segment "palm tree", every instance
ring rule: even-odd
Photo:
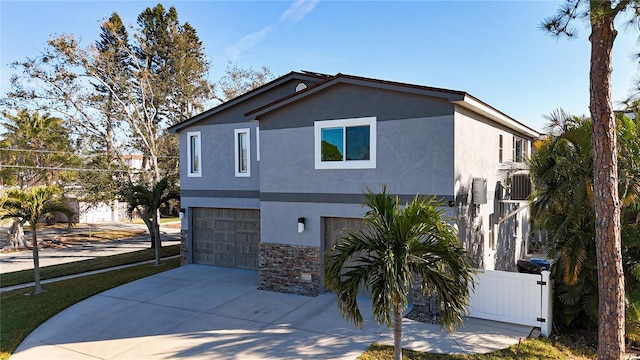
[[[4,120],[0,125],[5,130],[0,137],[0,163],[10,166],[0,170],[0,178],[7,184],[16,184],[21,188],[39,185],[72,181],[77,173],[63,169],[78,167],[81,161],[74,153],[69,130],[65,128],[63,119],[23,109],[17,112],[15,116],[7,113],[3,114]]]
[[[325,285],[328,290],[336,293],[340,314],[357,326],[362,326],[363,320],[357,301],[359,286],[364,285],[371,295],[372,310],[378,324],[385,324],[394,330],[395,359],[401,359],[402,313],[408,305],[408,298],[414,278],[420,276],[422,291],[436,295],[443,309],[441,326],[450,330],[461,325],[469,298],[469,291],[474,288],[474,269],[470,259],[462,246],[452,225],[444,216],[443,210],[433,198],[416,197],[402,209],[399,198],[387,193],[384,185],[381,193],[376,194],[367,188],[363,205],[369,208],[365,215],[362,228],[348,230],[345,236],[330,249],[326,255],[324,270]]]
[[[554,293],[559,301],[557,308],[565,324],[596,325],[598,320],[598,301],[594,196],[593,183],[594,176],[591,119],[573,116],[561,110],[557,110],[548,116],[547,136],[536,144],[538,151],[528,162],[535,190],[532,199],[532,216],[536,227],[547,230],[549,234],[545,248],[549,256],[556,261],[551,271],[556,287]],[[640,127],[629,118],[620,113],[617,118],[618,154],[619,193],[622,211],[623,266],[625,273],[627,290],[638,283],[628,276],[640,273],[640,243],[637,236],[640,220],[638,216],[640,189]]]
[[[63,191],[57,186],[41,186],[23,190],[8,190],[0,203],[1,207],[0,219],[18,219],[29,222],[31,232],[33,252],[35,287],[34,294],[38,294],[42,292],[40,281],[40,277],[39,256],[36,230],[39,220],[45,217],[59,213],[64,214],[68,219],[70,225],[74,222],[76,214],[74,210],[64,203],[59,196]]]
[[[128,211],[131,214],[134,210],[138,210],[149,231],[152,245],[155,249],[155,264],[160,265],[160,254],[161,240],[159,228],[159,209],[163,206],[167,206],[171,200],[175,200],[180,198],[179,190],[175,186],[171,177],[164,177],[149,188],[143,185],[130,185],[125,191],[125,198],[129,204]]]

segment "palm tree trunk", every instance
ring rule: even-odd
[[[36,229],[36,225],[31,223],[31,231],[32,239],[33,247],[32,245],[33,251],[34,273],[34,277],[35,285],[34,294],[38,294],[42,292],[40,281],[39,253],[38,249]]]
[[[393,310],[393,322],[394,344],[394,360],[402,360],[402,312],[400,304],[395,304]]]
[[[156,213],[154,213],[154,218],[152,222],[153,224],[154,233],[155,251],[155,264],[156,266],[160,265],[160,252],[161,244],[159,226],[159,220],[158,216],[156,211]]]
[[[145,210],[138,206],[138,210],[143,221],[147,227],[150,237],[150,248],[155,248],[156,246],[155,235],[156,237],[155,227],[153,222],[154,221],[149,219],[149,214]]]

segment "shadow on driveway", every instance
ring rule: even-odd
[[[365,351],[372,342],[392,343],[392,331],[376,324],[371,313],[369,300],[361,298],[361,309],[366,319],[364,329],[357,329],[340,318],[333,293],[310,297],[256,290],[258,283],[258,272],[200,265],[189,265],[139,280],[107,291],[76,304],[48,320],[25,339],[11,359],[57,358],[72,359],[171,359],[178,358],[201,359],[221,358],[232,359],[354,359]],[[442,353],[466,353],[480,349],[484,352],[507,347],[528,335],[530,328],[470,319],[463,329],[451,335],[441,332],[438,325],[426,324],[404,319],[404,340],[405,348]]]

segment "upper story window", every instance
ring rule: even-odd
[[[201,160],[201,132],[188,132],[187,135],[187,158],[188,165],[187,177],[202,177]]]
[[[249,127],[244,129],[235,129],[234,132],[235,140],[234,138],[235,152],[235,177],[250,177],[250,131]]]
[[[364,118],[358,118],[338,120],[317,121],[314,123],[315,139],[315,169],[369,169],[376,168],[376,117],[366,117]]]
[[[528,155],[528,141],[524,139],[514,136],[513,141],[513,162],[523,162],[527,159]]]
[[[503,135],[499,135],[499,162],[502,163],[503,161]]]

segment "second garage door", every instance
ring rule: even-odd
[[[345,235],[348,229],[358,229],[362,227],[362,219],[356,218],[342,218],[324,217],[324,247],[326,251],[339,241],[341,237]],[[369,297],[367,289],[361,284],[358,296]],[[345,264],[346,267],[353,265],[355,261],[351,260]]]
[[[253,209],[198,208],[192,208],[192,219],[193,259],[194,263],[254,270],[258,270],[258,246],[260,239],[260,211]]]

